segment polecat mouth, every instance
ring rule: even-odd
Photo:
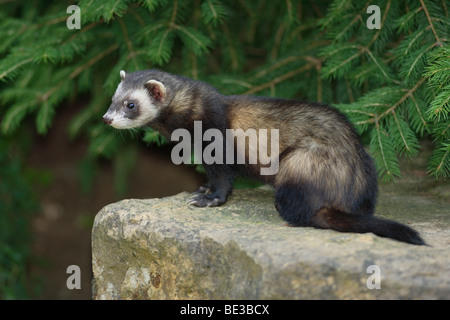
[[[104,117],[103,115],[103,122],[108,125],[111,125],[113,121],[114,120],[110,118],[105,115]]]

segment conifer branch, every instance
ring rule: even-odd
[[[406,79],[408,79],[410,76],[412,72],[416,66],[416,65],[420,60],[423,56],[425,54],[431,49],[437,45],[437,43],[433,43],[420,53],[413,62],[410,66],[406,75]]]
[[[354,74],[353,78],[356,80],[360,81],[360,79],[364,79],[365,75],[373,71],[371,67],[367,67],[362,69],[361,70],[361,71],[355,74]]]
[[[71,41],[75,39],[82,34],[87,32],[96,26],[101,24],[104,23],[103,19],[100,20],[92,23],[91,23],[85,26],[73,35],[67,39],[63,42],[62,41],[62,45],[66,44]]]
[[[450,122],[449,125],[448,125],[440,132],[439,133],[440,136],[444,136],[446,133],[450,128]]]
[[[416,109],[417,113],[419,116],[423,125],[426,129],[427,125],[427,123],[425,119],[424,119],[421,111],[418,104],[417,105],[417,101],[415,99],[413,94],[411,94],[410,97],[414,104]]]
[[[346,89],[350,102],[350,103],[354,103],[355,101],[352,89],[351,88],[348,78],[345,78],[345,83]]]
[[[169,28],[170,26],[172,29],[175,24],[176,19],[177,15],[178,7],[178,0],[175,0],[173,4],[173,9],[171,19],[169,24]]]
[[[330,70],[328,72],[330,75],[336,72],[336,71],[360,56],[365,50],[363,47],[359,47],[361,48],[354,54],[348,58],[342,61],[341,63]]]
[[[446,3],[446,1],[444,0],[441,1],[442,4],[443,10],[444,8],[445,16],[448,17],[448,11]]]
[[[399,100],[388,109],[379,116],[381,118],[392,112],[394,110],[416,91],[423,83],[426,79],[425,78],[421,78],[414,86],[414,87],[407,91],[407,93],[400,98],[402,99]]]
[[[322,80],[320,76],[321,69],[321,65],[320,63],[316,63],[315,65],[317,74],[317,100],[318,102],[322,102],[322,90],[323,92],[322,85]]]
[[[370,0],[364,7],[364,8],[360,13],[356,14],[352,21],[339,33],[336,35],[335,39],[338,40],[357,22],[359,21],[359,22],[363,23],[362,14],[364,14],[365,13],[370,2]]]
[[[377,60],[373,55],[371,51],[366,47],[363,48],[370,57],[377,67],[382,73],[384,77],[384,78],[389,79],[389,77],[387,73],[385,71],[381,66]]]
[[[396,108],[400,105],[409,97],[413,97],[413,93],[422,85],[425,80],[425,78],[421,78],[415,85],[414,87],[409,90],[397,101],[393,104],[392,105],[380,104],[367,104],[364,106],[370,106],[368,105],[377,106],[390,106],[389,108],[382,113],[373,117],[373,118],[366,120],[361,121],[354,123],[357,125],[377,123],[380,119],[394,112]]]
[[[384,27],[386,18],[387,18],[388,12],[389,12],[392,0],[389,0],[386,5],[383,16],[382,18],[380,27],[381,27],[375,34],[367,46],[368,48],[376,41]]]
[[[207,0],[208,5],[212,13],[215,20],[219,19],[218,18],[218,15],[215,9],[210,0]]]
[[[138,53],[133,50],[133,45],[128,35],[128,33],[126,27],[122,18],[118,19],[118,20],[121,27],[128,50],[129,51],[128,58],[132,59],[134,64],[135,70],[138,70],[139,68],[135,58],[137,54]]]
[[[437,102],[437,100],[433,101],[433,102],[429,110],[429,114],[433,115],[431,116],[438,119],[439,122],[440,118],[440,115],[444,110],[446,108],[450,109],[448,106],[449,104],[450,106],[450,95],[448,96],[446,96],[443,100],[439,100],[439,103],[435,103]],[[448,117],[448,111],[446,115],[444,112],[443,117],[446,118]],[[440,107],[435,107],[438,106]]]
[[[347,109],[343,109],[344,112],[349,113],[354,113],[366,115],[374,118],[376,117],[376,114],[370,112],[359,110]],[[354,124],[358,124],[357,122]],[[376,104],[379,105],[381,104]]]
[[[450,163],[450,154],[450,143],[446,148],[444,145],[444,147],[440,149],[446,150],[440,158],[441,160],[439,163],[436,167],[435,172],[436,177],[440,177],[438,176],[442,173],[440,172],[443,171],[447,168],[445,167],[450,167],[449,163]],[[442,175],[445,176],[445,173]],[[437,150],[440,151],[442,150]]]
[[[14,122],[19,120],[18,119],[20,114],[24,114],[26,110],[30,108],[32,104],[32,103],[27,102],[29,103],[16,104],[14,109],[11,110],[4,118],[2,124],[2,129],[3,133],[6,133],[10,131],[12,126]]]
[[[66,21],[67,19],[67,15],[63,15],[44,22],[43,23],[39,23],[31,26],[31,29],[38,29],[44,27],[42,26],[47,26],[61,23]]]
[[[95,150],[95,154],[99,155],[104,154],[105,150],[105,149],[108,145],[108,144],[112,142],[114,138],[114,135],[110,134],[108,135],[107,135],[105,139],[102,140],[102,143],[100,143],[96,146]]]
[[[255,93],[271,87],[273,85],[277,84],[286,80],[301,73],[314,67],[314,65],[311,61],[311,63],[307,64],[302,67],[287,73],[282,76],[275,78],[272,80],[268,82],[258,86],[254,87],[243,94],[253,94]]]
[[[402,129],[401,128],[400,124],[395,111],[394,110],[392,111],[393,117],[397,126],[397,128],[400,134],[403,144],[407,150],[409,152],[410,152],[410,148],[406,138],[405,137],[405,136]]]
[[[235,84],[249,89],[253,87],[253,85],[251,83],[244,81],[236,79],[224,79],[223,78],[222,83],[231,84]]]
[[[109,12],[109,16],[113,17],[111,16],[113,16],[118,4],[121,0],[116,0],[114,4],[110,10]]]
[[[285,29],[285,25],[284,23],[280,23],[275,36],[274,44],[271,51],[271,59],[276,59],[281,42]]]
[[[69,74],[68,79],[71,80],[78,76],[80,73],[89,68],[103,58],[119,48],[119,44],[113,44],[105,50],[101,52],[100,53],[89,60],[84,64],[78,67]],[[43,94],[41,96],[39,100],[41,102],[43,102],[48,101],[49,97],[59,90],[64,83],[65,82],[60,82],[59,84],[53,87]]]
[[[227,48],[230,55],[231,65],[231,69],[234,71],[238,70],[239,66],[238,57],[234,43],[235,43],[231,38],[229,29],[227,25],[223,23],[222,29],[223,31],[228,45]]]
[[[9,74],[15,70],[26,64],[27,64],[33,61],[33,58],[28,58],[12,66],[8,69],[1,73],[0,74],[0,81],[2,80]]]
[[[409,52],[409,51],[416,42],[423,34],[429,27],[428,25],[427,27],[426,27],[416,34],[414,38],[409,41],[408,45],[405,49],[403,53],[403,56],[406,56]]]
[[[260,71],[254,75],[254,78],[259,78],[263,77],[277,69],[282,67],[289,63],[294,62],[300,60],[305,60],[305,56],[299,56],[295,55],[293,56],[289,56],[272,64],[267,68],[263,70]]]
[[[381,137],[382,133],[380,129],[380,125],[378,119],[376,119],[375,122],[375,128],[377,136],[377,141],[380,153],[381,153],[381,157],[383,165],[384,170],[386,171],[386,175],[389,177],[391,177],[392,176],[387,159],[385,152],[384,145],[383,145]]]
[[[447,158],[450,154],[450,148],[447,148],[447,150],[444,155],[443,154],[442,160],[439,164],[436,169],[436,173],[439,174],[444,165],[447,160],[448,162]]]
[[[436,40],[436,45],[442,46],[441,40],[440,39],[437,34],[433,24],[427,8],[423,0],[420,0],[421,5],[427,17],[429,24],[434,35]]]

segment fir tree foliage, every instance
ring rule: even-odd
[[[66,25],[68,2],[36,0],[32,2],[7,1],[0,4],[0,132],[5,135],[14,133],[29,120],[34,121],[37,132],[45,134],[53,124],[58,110],[82,95],[90,97],[89,103],[77,111],[67,130],[72,138],[87,136],[90,142],[89,156],[92,160],[100,155],[113,158],[139,135],[148,143],[165,143],[160,135],[150,129],[134,130],[128,134],[107,128],[100,120],[119,81],[119,71],[123,69],[130,72],[154,67],[211,83],[225,94],[251,94],[303,99],[333,104],[345,113],[368,142],[381,176],[388,181],[400,175],[398,156],[416,156],[419,150],[419,139],[431,136],[436,147],[429,163],[429,173],[437,177],[450,177],[450,89],[449,0],[350,0],[320,1],[298,0],[273,1],[211,0],[106,0],[102,1],[82,0],[75,2],[81,10],[81,29],[69,30]],[[370,4],[380,7],[380,29],[368,29],[366,24]]]
[[[390,180],[400,175],[398,155],[414,156],[418,153],[419,145],[418,139],[426,134],[432,136],[436,147],[429,164],[429,171],[437,177],[449,177],[450,155],[448,151],[449,137],[449,106],[450,88],[448,80],[450,76],[449,61],[449,35],[450,25],[448,1],[400,1],[386,0],[365,2],[349,1],[335,1],[329,8],[327,15],[320,22],[331,44],[324,46],[321,55],[325,61],[322,76],[350,83],[353,94],[347,103],[338,103],[338,107],[349,116],[361,134],[368,132],[370,136],[370,146],[380,172],[385,179]],[[371,4],[377,4],[381,10],[381,29],[373,30],[364,27],[366,9]]]

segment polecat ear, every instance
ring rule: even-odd
[[[152,97],[156,100],[161,101],[165,99],[166,95],[166,89],[164,85],[160,82],[156,80],[150,80],[144,84],[145,87],[149,92]]]
[[[123,70],[120,71],[120,76],[122,81],[125,80],[126,76],[126,72]]]

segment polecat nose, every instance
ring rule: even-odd
[[[114,120],[105,116],[103,116],[103,122],[106,124],[111,125],[111,124],[113,121]]]

